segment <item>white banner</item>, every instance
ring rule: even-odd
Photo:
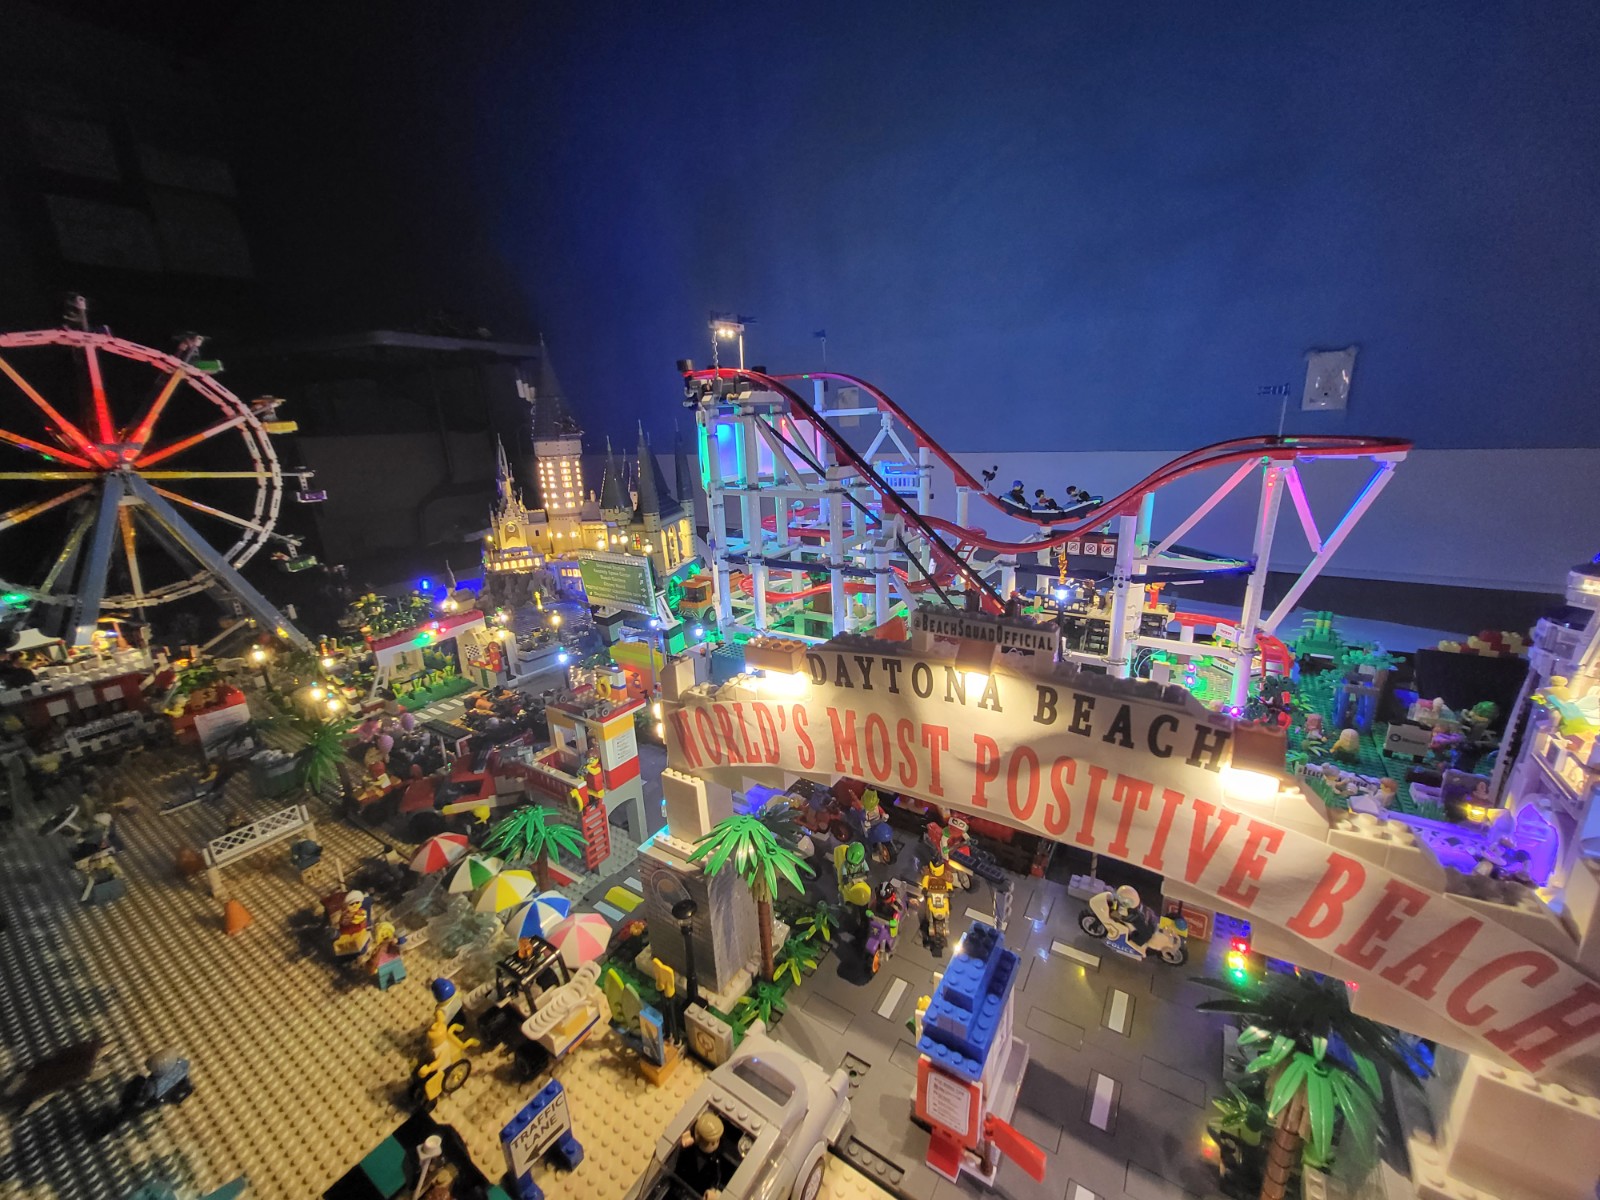
[[[668,713],[669,766],[731,785],[776,771],[828,781],[847,775],[1130,862],[1184,883],[1261,922],[1288,930],[1345,965],[1348,980],[1383,980],[1426,1002],[1463,1032],[1457,1044],[1543,1076],[1568,1060],[1600,1053],[1600,986],[1561,959],[1483,914],[1331,847],[1319,838],[1276,824],[1246,803],[1224,804],[1221,778],[1230,758],[1231,723],[1186,696],[1171,704],[1157,685],[1127,683],[1044,662],[1034,674],[1014,656],[1001,655],[996,674],[974,677],[893,644],[831,643],[808,653],[805,678],[761,680],[760,687],[696,688]]]

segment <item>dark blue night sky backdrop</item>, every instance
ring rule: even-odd
[[[256,46],[235,87],[276,89],[277,101],[239,132],[262,152],[242,169],[281,241],[261,248],[275,287],[300,289],[318,319],[448,302],[507,332],[542,330],[562,380],[595,432],[624,433],[638,416],[664,434],[678,399],[673,359],[708,361],[707,310],[752,313],[749,361],[788,371],[817,367],[825,328],[829,365],[879,382],[953,450],[1183,448],[1277,425],[1277,401],[1257,395],[1263,384],[1302,384],[1308,347],[1361,346],[1349,415],[1289,415],[1289,430],[1400,434],[1432,447],[1600,445],[1600,69],[1600,17],[1593,3],[1457,3],[1093,4],[896,3],[362,6],[315,33],[240,29]],[[316,168],[317,180],[268,169],[275,156]]]

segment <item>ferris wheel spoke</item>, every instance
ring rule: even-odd
[[[96,465],[93,461],[58,447],[53,447],[7,430],[0,429],[0,440],[18,448],[32,451],[52,460],[59,461],[86,468],[92,468]]]
[[[124,506],[118,509],[117,517],[130,584],[136,607],[143,607],[144,589],[136,551],[136,535],[131,508]]]
[[[44,414],[70,442],[86,455],[90,461],[50,448],[43,448],[43,452],[55,457],[64,457],[83,466],[104,465],[111,461],[105,452],[98,449],[77,427],[56,409],[2,357],[0,357],[0,373],[4,373]],[[30,448],[39,448],[39,443],[30,443]]]
[[[41,595],[48,595],[53,592],[58,579],[75,565],[80,547],[94,520],[95,510],[93,505],[85,503],[80,512],[61,549],[38,590]]]
[[[98,353],[93,344],[84,346],[85,361],[90,381],[92,399],[100,441],[103,445],[111,445],[117,441],[99,362]]]
[[[181,367],[172,372],[148,410],[126,440],[133,445],[141,448],[149,439],[156,422],[179,387],[187,377],[187,372]]]
[[[86,483],[59,495],[48,499],[18,506],[0,514],[0,530],[5,530],[84,495],[91,490],[91,485]]]
[[[269,480],[269,472],[262,470],[213,471],[156,470],[158,471],[137,471],[138,476],[148,480],[178,481],[195,480],[250,480],[263,483]]]
[[[41,471],[19,472],[0,472],[0,481],[22,481],[45,482],[88,480],[101,478],[100,472],[90,471]]]
[[[141,454],[135,465],[140,468],[156,463],[229,430],[235,428],[249,420],[249,413],[242,413],[169,445],[152,453]]]
[[[267,534],[269,530],[257,522],[243,518],[195,500],[165,488],[157,486],[152,490],[165,498],[177,502],[195,510],[225,521],[259,534]]]

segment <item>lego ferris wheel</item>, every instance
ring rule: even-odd
[[[272,542],[293,555],[299,541],[276,530],[285,479],[271,437],[294,427],[275,419],[276,400],[242,401],[214,378],[215,365],[196,360],[200,338],[186,337],[175,356],[88,328],[79,303],[77,327],[0,334],[0,472],[0,583],[12,612],[32,613],[47,605],[65,611],[65,621],[47,616],[74,645],[86,643],[102,610],[140,611],[210,589],[229,593],[261,624],[297,644],[305,639],[237,570]],[[308,472],[291,472],[303,485]]]

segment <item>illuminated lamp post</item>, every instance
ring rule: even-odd
[[[258,666],[266,689],[270,691],[273,687],[269,669],[269,661],[270,657],[265,647],[258,645],[251,650],[250,660]]]

